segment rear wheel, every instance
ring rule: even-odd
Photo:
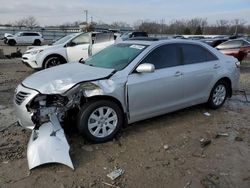
[[[62,57],[58,56],[51,56],[47,58],[46,59],[44,62],[43,68],[45,69],[56,66],[62,64],[66,63],[66,62]]]
[[[8,43],[10,46],[14,46],[16,43],[16,41],[12,39],[8,41]]]
[[[227,82],[226,82],[222,80],[218,82],[217,82],[213,88],[210,94],[210,96],[208,102],[209,107],[213,109],[217,109],[221,107],[224,103],[228,95],[228,86]]]
[[[83,106],[80,111],[78,115],[78,124],[77,122],[79,132],[85,137],[89,140],[98,143],[107,141],[113,138],[117,133],[120,129],[123,123],[123,113],[120,107],[115,103],[111,101],[107,100],[99,100],[95,101],[92,101],[85,104]]]

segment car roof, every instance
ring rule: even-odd
[[[35,32],[31,31],[22,31],[18,33],[41,33],[39,32],[33,31]]]
[[[153,41],[137,40],[129,40],[121,42],[122,43],[132,44],[147,45],[151,46],[152,45],[156,46],[162,44],[168,44],[177,43],[194,44],[198,44],[204,46],[208,46],[204,43],[199,41],[194,40],[178,39],[168,39],[164,40]]]

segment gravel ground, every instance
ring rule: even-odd
[[[12,100],[15,86],[34,71],[24,66],[19,59],[0,61],[0,187],[46,187],[59,188],[73,187],[77,188],[84,187],[165,187],[187,187],[198,188],[202,187],[217,188],[250,188],[250,123],[250,104],[245,102],[244,96],[236,95],[231,99],[227,101],[223,108],[215,111],[209,109],[204,105],[199,105],[176,112],[136,123],[124,129],[118,137],[112,141],[102,144],[91,144],[87,142],[79,135],[73,131],[67,131],[67,137],[71,147],[70,153],[75,169],[74,171],[62,164],[48,164],[29,171],[26,159],[26,147],[31,132],[17,125],[12,105]],[[250,94],[250,62],[242,62],[240,87]],[[121,176],[112,182],[106,175],[117,167],[121,168],[126,172]],[[202,138],[212,141],[202,149],[200,142]],[[212,116],[206,116],[203,112],[209,112]],[[224,136],[218,136],[217,133],[224,133]]]

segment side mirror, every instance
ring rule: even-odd
[[[153,64],[145,63],[144,64],[140,64],[136,69],[137,72],[140,73],[151,73],[155,71],[155,66]]]

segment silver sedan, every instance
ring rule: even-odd
[[[208,45],[195,41],[173,39],[161,41],[126,41],[111,46],[90,57],[86,62],[66,64],[36,73],[25,79],[17,88],[14,102],[18,118],[21,125],[34,129],[30,144],[38,143],[38,139],[43,140],[39,143],[48,144],[40,135],[51,134],[59,137],[63,134],[56,134],[67,119],[74,117],[78,128],[84,137],[95,142],[103,142],[113,138],[124,123],[131,123],[167,113],[201,103],[206,103],[213,109],[221,108],[227,97],[231,97],[233,90],[238,89],[239,77],[239,62],[234,58],[223,54]],[[29,166],[31,167],[50,161],[45,159]],[[39,134],[39,130],[43,130],[43,134]],[[40,148],[36,146],[31,148]],[[34,151],[29,154],[33,155]]]

